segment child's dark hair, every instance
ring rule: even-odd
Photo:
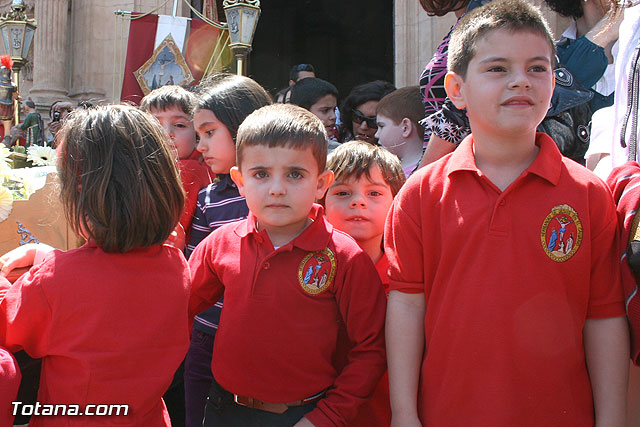
[[[217,74],[201,83],[202,87],[195,111],[204,109],[212,111],[215,115],[226,127],[234,140],[235,140],[240,125],[250,113],[259,108],[272,103],[272,98],[264,88],[250,78],[231,74]]]
[[[143,111],[150,112],[152,110],[163,111],[175,107],[179,108],[187,115],[192,116],[196,105],[196,98],[193,93],[177,85],[167,85],[153,90],[141,100],[140,106]]]
[[[456,73],[465,79],[468,66],[474,56],[477,42],[490,31],[502,29],[510,31],[527,31],[537,33],[546,39],[550,47],[550,54],[551,66],[555,66],[555,45],[548,25],[539,9],[523,0],[494,0],[473,10],[463,17],[452,33],[448,53],[448,70]],[[509,43],[509,40],[504,40],[504,43]]]
[[[565,17],[569,17],[574,19],[578,19],[584,15],[584,11],[582,5],[584,0],[545,0],[545,2],[550,9],[555,12]]]
[[[341,132],[341,141],[347,132],[353,133],[352,124],[352,110],[358,106],[370,101],[378,101],[388,94],[392,92],[396,89],[394,85],[388,82],[380,80],[374,81],[359,85],[353,88],[340,107],[340,114],[343,125]]]
[[[338,90],[334,85],[324,80],[317,78],[310,77],[301,80],[291,87],[291,92],[290,103],[297,105],[308,110],[322,98],[327,95],[332,95],[338,98]]]
[[[419,0],[419,3],[429,16],[443,16],[451,12],[458,10],[462,8],[466,8],[469,3],[469,0]]]
[[[237,165],[241,167],[244,147],[251,146],[285,147],[302,150],[309,147],[312,151],[313,155],[317,162],[319,173],[325,170],[328,148],[327,134],[322,121],[309,111],[298,106],[290,104],[275,104],[258,109],[246,118],[238,130],[236,151]]]
[[[298,82],[299,73],[302,71],[311,72],[315,73],[315,71],[314,67],[310,64],[298,64],[291,67],[289,74],[290,79],[294,82]]]
[[[380,168],[385,183],[388,184],[394,197],[405,182],[406,178],[400,161],[397,156],[391,153],[381,146],[376,146],[363,141],[352,141],[339,145],[329,156],[327,162],[327,169],[333,171],[336,183],[352,178],[358,179],[364,175],[371,180],[371,168],[376,165]]]
[[[61,145],[59,152],[58,171],[61,183],[61,197],[67,218],[72,228],[85,237],[93,240],[107,252],[126,252],[136,247],[146,247],[164,242],[178,223],[184,204],[184,195],[177,167],[161,126],[152,116],[134,107],[125,105],[113,105],[83,109],[76,109],[69,116],[59,134]]]
[[[410,86],[395,90],[382,98],[376,108],[376,114],[380,114],[393,120],[396,125],[400,123],[404,118],[408,118],[419,127],[418,121],[424,117],[424,107],[419,87],[417,86]]]

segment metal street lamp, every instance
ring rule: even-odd
[[[10,55],[13,60],[13,66],[14,80],[19,94],[19,73],[21,68],[28,62],[27,57],[30,50],[37,25],[35,19],[28,18],[25,12],[24,0],[13,0],[10,11],[5,15],[0,17],[0,34],[2,38],[1,46],[4,51],[3,53]],[[19,114],[20,110],[16,99],[15,104],[15,123],[19,123]]]
[[[237,75],[244,75],[245,59],[247,55],[251,50],[252,42],[261,9],[259,0],[223,0],[223,6],[227,21],[228,29],[230,37],[230,47],[236,59],[237,71]]]

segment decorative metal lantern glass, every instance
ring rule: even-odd
[[[260,13],[260,0],[224,0],[223,7],[225,11],[230,38],[230,42],[229,46],[236,57],[238,69],[238,74],[242,74],[244,66],[244,58],[251,49],[252,42]]]
[[[28,18],[24,12],[24,5],[23,0],[13,0],[11,7],[11,11],[4,16],[0,16],[0,34],[2,37],[2,54],[10,54],[16,66],[20,67],[26,63],[26,59],[32,44],[35,31],[37,27],[34,19]]]

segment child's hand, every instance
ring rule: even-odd
[[[14,269],[39,264],[46,255],[54,249],[53,247],[43,244],[26,244],[15,249],[7,253],[0,257],[0,274],[6,276]]]
[[[293,426],[295,427],[314,427],[314,425],[306,418],[304,417]]]
[[[182,251],[185,246],[185,239],[186,235],[182,225],[178,223],[176,227],[169,236],[165,242],[166,243],[175,247]]]

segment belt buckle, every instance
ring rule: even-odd
[[[254,407],[253,403],[253,398],[241,396],[234,394],[234,402],[239,405],[252,408]]]

